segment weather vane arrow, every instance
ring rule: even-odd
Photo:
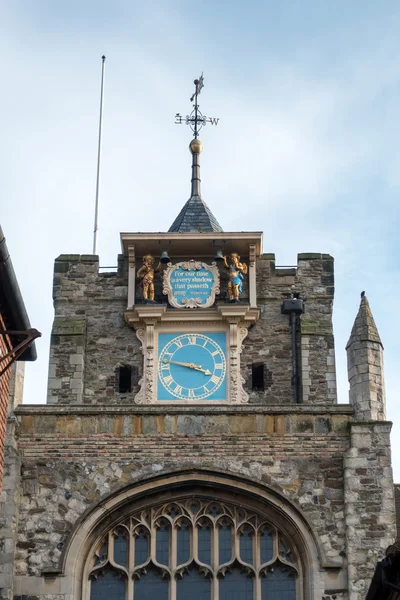
[[[199,131],[208,123],[217,126],[220,118],[208,117],[202,114],[199,108],[198,97],[204,85],[204,78],[202,73],[199,79],[194,79],[195,91],[189,101],[193,103],[193,109],[190,114],[183,117],[179,112],[175,116],[175,124],[180,124],[184,123],[190,126],[194,134],[195,139],[198,138]]]

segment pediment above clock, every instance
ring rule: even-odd
[[[136,329],[140,325],[149,325],[159,323],[177,324],[206,323],[242,323],[247,327],[255,323],[259,318],[260,309],[252,308],[248,305],[234,304],[219,305],[215,308],[188,311],[185,309],[168,309],[166,305],[138,305],[124,312],[125,322],[131,327]]]

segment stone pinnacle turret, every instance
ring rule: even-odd
[[[386,407],[383,360],[383,346],[365,293],[362,292],[359,310],[354,323],[349,340],[346,346],[348,367],[348,377],[350,386],[349,395],[350,403],[355,407],[355,418],[359,420],[386,420]]]

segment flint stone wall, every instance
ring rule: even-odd
[[[127,364],[141,378],[143,358],[135,332],[125,324],[123,317],[127,301],[127,262],[121,256],[117,273],[99,274],[96,256],[63,255],[56,260],[54,282],[55,316],[51,345],[48,406],[17,407],[15,420],[9,423],[10,441],[6,467],[7,477],[0,526],[5,552],[0,571],[0,600],[74,600],[67,579],[58,576],[62,554],[69,536],[82,517],[110,494],[158,474],[200,470],[239,476],[277,491],[297,506],[316,535],[329,567],[325,572],[325,600],[364,600],[369,572],[395,537],[393,494],[390,458],[389,423],[370,421],[354,423],[354,406],[336,404],[334,345],[332,332],[333,260],[329,255],[299,254],[297,268],[276,268],[274,254],[257,258],[257,296],[261,319],[250,329],[241,357],[242,373],[251,396],[248,406],[142,406],[133,404],[138,388],[136,379],[131,394],[119,394],[116,384],[116,369]],[[303,404],[293,404],[291,384],[292,364],[289,318],[280,312],[281,302],[295,290],[305,299],[306,312],[301,318],[299,347]],[[251,390],[252,364],[265,363],[266,388],[263,392]]]
[[[127,299],[127,261],[120,257],[118,273],[99,273],[96,256],[62,255],[55,261],[54,290],[55,317],[51,339],[49,373],[48,404],[131,404],[139,389],[138,382],[142,375],[143,361],[141,346],[134,332],[124,321]],[[305,404],[331,404],[336,402],[336,378],[332,324],[333,282],[333,259],[327,254],[299,254],[297,268],[284,269],[276,268],[274,254],[265,254],[257,259],[257,300],[260,311],[260,319],[251,329],[244,343],[241,357],[242,375],[252,404],[272,405],[293,402],[291,385],[292,369],[291,333],[288,316],[281,314],[281,304],[295,289],[305,300],[306,311],[300,320],[301,331],[299,348],[302,398]],[[130,365],[134,374],[132,392],[119,394],[116,379],[117,368]],[[252,390],[252,363],[265,363],[265,391]],[[216,302],[223,302],[223,292]],[[222,285],[226,283],[222,272]]]
[[[352,407],[341,405],[329,408],[288,406],[275,409],[264,407],[214,407],[197,411],[190,407],[171,407],[168,414],[156,407],[107,405],[99,412],[95,407],[31,406],[20,407],[16,410],[18,427],[17,442],[21,463],[14,475],[19,500],[17,510],[12,503],[9,508],[13,513],[15,531],[14,580],[24,586],[39,586],[36,595],[39,600],[73,600],[68,595],[42,594],[43,574],[59,570],[59,562],[68,536],[86,511],[115,491],[158,474],[197,469],[241,476],[276,490],[297,505],[317,535],[329,564],[341,572],[341,587],[335,579],[335,593],[327,587],[325,597],[359,600],[365,598],[368,575],[376,561],[393,540],[394,517],[389,438],[390,424],[379,422],[352,424]],[[347,594],[347,561],[349,561],[349,590]]]
[[[18,530],[16,534],[15,581],[30,581],[33,587],[42,573],[58,567],[65,542],[80,517],[91,507],[114,491],[157,474],[199,469],[241,476],[275,489],[299,507],[319,537],[327,560],[331,566],[342,567],[346,551],[345,516],[343,485],[343,457],[349,448],[348,422],[351,412],[350,407],[336,407],[327,412],[313,408],[305,409],[303,414],[297,414],[291,406],[284,411],[268,413],[268,409],[247,407],[226,409],[217,406],[205,411],[181,407],[164,414],[156,407],[106,407],[101,413],[89,407],[25,407],[17,409],[19,427],[18,446],[22,457]],[[46,600],[64,600],[63,596],[46,595]]]
[[[331,408],[287,406],[276,409],[261,406],[223,407],[217,406],[197,411],[190,407],[171,407],[168,414],[156,407],[107,405],[99,411],[94,407],[40,406],[23,406],[18,408],[14,449],[10,448],[8,471],[10,475],[0,526],[9,553],[4,556],[6,570],[0,568],[0,599],[6,599],[11,588],[33,591],[23,600],[74,600],[70,593],[60,593],[69,582],[50,573],[59,571],[62,552],[69,535],[84,514],[113,492],[155,475],[197,469],[243,477],[277,491],[299,507],[318,538],[331,569],[324,599],[363,600],[373,567],[395,537],[389,437],[390,424],[379,422],[353,423],[351,406],[339,405]],[[347,568],[350,578],[347,590]]]

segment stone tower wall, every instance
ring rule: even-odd
[[[122,268],[116,273],[99,273],[97,259],[91,256],[63,255],[56,260],[55,265],[53,293],[55,309],[55,317],[51,337],[49,370],[48,403],[79,404],[132,403],[133,397],[138,390],[138,380],[141,373],[143,359],[139,342],[134,333],[124,322],[124,315],[127,299],[127,277]],[[131,394],[119,394],[116,382],[116,371],[120,365],[129,365],[135,368],[136,381]]]
[[[115,373],[121,365],[131,366],[137,381],[142,374],[143,355],[134,331],[124,321],[127,299],[127,263],[121,260],[117,273],[100,274],[95,256],[63,256],[56,260],[54,283],[55,317],[51,341],[48,406],[19,406],[9,427],[6,486],[0,525],[4,551],[4,565],[0,565],[0,599],[31,600],[75,600],[70,578],[63,575],[63,554],[72,534],[92,509],[103,505],[111,495],[161,474],[173,477],[177,473],[205,472],[256,484],[279,495],[283,512],[286,502],[297,509],[315,537],[320,553],[313,586],[313,600],[364,600],[369,571],[395,536],[388,423],[372,421],[355,422],[353,406],[336,404],[335,369],[332,327],[333,261],[329,255],[300,254],[296,268],[276,268],[274,255],[263,255],[257,259],[257,301],[261,317],[250,330],[241,357],[242,371],[250,396],[250,404],[236,405],[169,406],[134,404],[137,383],[130,394],[119,393]],[[292,352],[288,316],[281,314],[280,306],[295,290],[304,298],[306,311],[300,318],[298,344],[302,381],[302,404],[294,404],[291,390]],[[265,364],[268,387],[263,392],[250,389],[252,364]]]
[[[257,303],[261,311],[261,318],[250,331],[245,341],[242,356],[243,374],[246,380],[250,382],[252,362],[265,362],[267,373],[267,389],[263,392],[252,392],[249,384],[250,401],[264,404],[285,403],[289,404],[293,402],[291,383],[292,355],[290,326],[288,316],[281,314],[280,308],[284,298],[288,298],[293,291],[299,292],[305,301],[305,311],[300,320],[299,352],[302,402],[309,404],[337,403],[335,359],[332,319],[334,288],[333,257],[323,254],[298,254],[298,268],[276,268],[274,254],[264,254],[257,260]]]
[[[142,374],[143,359],[140,344],[132,330],[125,324],[123,316],[127,301],[127,264],[121,260],[118,273],[99,273],[95,256],[63,255],[55,261],[54,288],[55,317],[51,339],[48,394],[48,403],[85,404],[130,404],[139,389],[138,382]],[[244,344],[241,361],[242,374],[252,404],[293,404],[291,381],[292,357],[290,325],[287,315],[281,315],[280,305],[294,290],[304,296],[306,311],[301,317],[298,354],[301,382],[301,400],[307,404],[331,404],[337,402],[334,345],[332,328],[333,282],[333,259],[329,255],[313,254],[299,254],[297,268],[284,269],[275,267],[275,256],[266,254],[257,259],[257,301],[262,317],[250,330]],[[118,368],[125,365],[131,366],[133,375],[132,393],[119,394],[116,376]],[[263,363],[265,371],[265,390],[252,390],[252,363]]]
[[[352,410],[347,407],[331,407],[328,411],[317,407],[284,407],[279,411],[263,407],[211,407],[195,410],[190,407],[170,407],[167,415],[157,407],[106,407],[100,411],[95,407],[58,406],[22,407],[17,410],[19,424],[18,445],[22,458],[19,512],[16,536],[14,590],[28,591],[42,600],[70,600],[66,578],[58,577],[64,545],[86,511],[117,490],[156,475],[201,469],[255,482],[279,493],[302,512],[319,540],[327,569],[325,586],[322,582],[318,599],[322,597],[324,590],[336,589],[337,600],[344,600],[347,584],[345,571],[341,570],[345,564],[346,540],[344,524],[345,506],[343,486],[343,457],[349,448],[348,421]]]
[[[387,548],[396,538],[396,522],[394,502],[394,490],[391,461],[390,442],[391,423],[374,421],[354,422],[350,422],[350,440],[351,446],[344,458],[344,478],[347,558],[349,578],[349,600],[359,600],[364,599],[378,560],[383,557]]]

